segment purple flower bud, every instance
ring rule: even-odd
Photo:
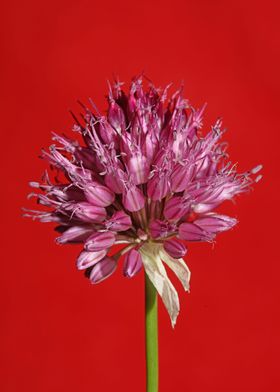
[[[170,190],[170,181],[168,177],[164,174],[160,176],[156,173],[148,183],[147,191],[148,195],[148,197],[152,199],[154,201],[159,201],[163,199],[168,193]]]
[[[194,165],[190,167],[186,165],[182,166],[181,164],[177,164],[172,173],[171,178],[171,190],[174,192],[180,192],[185,190],[191,181],[194,174]]]
[[[72,226],[63,232],[61,236],[56,238],[56,242],[59,244],[74,243],[84,242],[90,235],[93,231],[93,229],[88,227],[78,226]]]
[[[124,131],[126,126],[125,123],[125,117],[123,111],[117,103],[113,100],[110,103],[109,109],[108,112],[108,120],[109,122],[118,133],[119,134],[120,134]]]
[[[158,147],[158,139],[156,135],[151,131],[147,133],[145,138],[145,142],[143,146],[143,150],[148,160],[152,160],[156,151],[157,151]]]
[[[97,263],[105,257],[107,253],[107,249],[105,250],[103,250],[95,252],[82,251],[78,257],[77,262],[77,268],[80,270],[82,270],[92,266]]]
[[[132,249],[126,253],[124,259],[124,261],[123,272],[125,276],[130,278],[137,274],[141,269],[142,267],[142,259],[141,254],[137,251],[138,250]]]
[[[166,219],[171,220],[177,220],[181,218],[185,215],[190,211],[190,203],[189,199],[183,198],[185,197],[175,196],[168,200],[165,204],[164,211],[164,215]]]
[[[135,186],[132,186],[132,187],[126,190],[123,194],[123,199],[122,197],[123,204],[126,209],[131,212],[139,211],[140,210],[144,207],[145,203],[145,198],[141,190]]]
[[[92,205],[92,204],[85,202],[80,202],[82,203],[70,204],[65,205],[65,211],[68,211],[80,220],[86,222],[101,222],[105,220],[107,214],[105,208]]]
[[[233,218],[229,217],[225,215],[211,214],[200,217],[194,221],[194,223],[201,228],[206,231],[210,233],[217,233],[225,231],[230,229],[235,225],[237,224],[237,220]]]
[[[183,244],[179,241],[175,239],[169,239],[171,240],[166,240],[164,243],[164,248],[167,253],[172,257],[177,259],[181,258],[186,255],[187,250],[184,244]]]
[[[150,231],[151,234],[153,238],[164,238],[168,236],[168,235],[176,232],[177,228],[177,226],[176,225],[166,221],[162,221],[157,219],[151,222],[149,227]]]
[[[179,227],[179,238],[184,240],[191,241],[210,241],[214,238],[213,234],[207,232],[198,226],[192,223],[182,223]]]
[[[100,261],[93,267],[91,272],[90,275],[90,280],[92,284],[96,284],[99,283],[109,277],[116,270],[117,264],[116,260],[113,260],[115,259],[109,257],[105,257],[104,259]]]
[[[104,232],[100,232],[92,234],[86,241],[85,244],[85,248],[87,251],[91,251],[96,252],[102,250],[108,249],[110,247],[115,243],[116,237],[115,233],[108,231]]]
[[[134,180],[136,186],[137,185],[142,184],[147,182],[148,180],[149,175],[150,171],[150,166],[145,156],[139,153],[135,153],[128,161],[128,169]]]
[[[114,192],[113,192],[108,188],[106,186],[102,185],[97,182],[93,182],[86,186],[86,187],[84,192],[87,200],[91,203],[96,206],[102,207],[106,207],[112,204],[115,198]]]
[[[118,211],[114,213],[110,219],[106,221],[105,225],[108,230],[115,231],[125,231],[131,228],[132,224],[132,222],[130,216],[125,213],[124,211]]]
[[[124,189],[124,185],[122,180],[123,176],[123,173],[121,169],[117,169],[119,170],[112,170],[106,175],[105,176],[105,180],[104,180],[107,187],[115,193],[118,194],[122,194],[122,193]]]
[[[105,118],[104,119],[103,117],[102,122],[99,123],[99,133],[101,137],[104,142],[105,143],[109,145],[112,143],[113,143],[115,148],[117,148],[119,143],[118,142],[118,137],[117,133],[113,127],[107,122]]]

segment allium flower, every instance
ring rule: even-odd
[[[230,229],[237,223],[235,219],[212,211],[222,203],[247,190],[260,176],[252,177],[261,169],[260,165],[250,171],[238,175],[235,164],[227,163],[226,144],[219,141],[224,133],[221,120],[217,121],[210,131],[204,137],[201,133],[203,108],[196,111],[182,95],[182,90],[178,90],[168,101],[168,86],[163,90],[157,89],[151,84],[144,90],[141,76],[133,79],[129,90],[126,95],[118,82],[109,89],[107,115],[101,115],[90,100],[92,109],[82,105],[84,111],[81,122],[74,115],[75,123],[73,130],[82,142],[54,134],[53,139],[57,144],[51,146],[48,151],[43,151],[42,155],[56,171],[53,183],[48,174],[44,174],[43,183],[31,182],[31,186],[43,192],[30,194],[36,197],[39,204],[49,207],[48,211],[27,211],[26,215],[44,222],[55,222],[60,235],[56,240],[59,244],[80,243],[84,246],[77,260],[77,269],[84,270],[92,283],[98,283],[110,276],[116,269],[120,256],[125,255],[123,270],[125,276],[131,278],[141,270],[142,266],[163,300],[174,326],[179,310],[178,295],[165,270],[165,264],[177,275],[185,290],[189,290],[190,272],[183,259],[187,252],[187,241],[214,241],[217,234]],[[109,257],[107,252],[115,244],[126,244],[122,250]]]

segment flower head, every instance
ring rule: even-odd
[[[83,107],[84,111],[81,122],[76,119],[73,130],[82,142],[54,134],[53,139],[55,144],[41,154],[57,172],[53,182],[46,172],[41,183],[33,182],[29,184],[39,191],[30,195],[36,197],[39,204],[48,207],[48,211],[27,210],[26,215],[44,222],[55,222],[60,235],[56,240],[58,244],[81,243],[83,248],[77,259],[77,269],[84,270],[92,283],[101,282],[115,271],[120,256],[125,255],[123,270],[125,276],[131,278],[140,271],[143,266],[150,279],[161,296],[174,326],[179,310],[179,301],[177,293],[167,275],[164,264],[174,271],[182,283],[185,290],[189,290],[190,272],[182,258],[187,253],[187,241],[213,241],[218,233],[233,228],[237,220],[212,211],[224,201],[232,199],[236,195],[244,192],[262,177],[258,174],[261,165],[245,173],[237,173],[236,166],[227,162],[226,145],[220,141],[224,132],[220,119],[204,137],[201,133],[203,108],[196,111],[182,95],[182,90],[177,91],[168,101],[168,87],[163,90],[157,89],[151,84],[145,90],[141,76],[132,80],[129,91],[126,95],[118,83],[109,88],[107,115],[101,115],[90,100],[92,108]],[[115,244],[124,244],[124,248],[112,256],[108,257],[108,251]]]

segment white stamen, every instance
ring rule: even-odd
[[[261,165],[258,165],[251,170],[251,173],[254,174],[258,173],[263,167],[263,165],[259,164]]]

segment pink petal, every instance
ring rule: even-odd
[[[107,220],[105,224],[107,229],[113,231],[125,231],[131,228],[132,226],[132,222],[130,216],[128,215],[123,211],[116,211],[109,220]]]
[[[190,202],[188,201],[183,197],[179,196],[175,196],[168,200],[165,204],[164,211],[164,215],[166,219],[171,220],[177,220],[181,218],[185,215],[190,211]]]
[[[150,171],[150,165],[149,165],[146,157],[141,154],[138,153],[134,155],[128,160],[128,168],[129,172],[132,176],[136,185],[143,184],[147,182]]]
[[[93,229],[88,227],[78,226],[73,226],[65,230],[61,235],[61,236],[56,238],[56,242],[60,244],[73,243],[77,243],[82,242],[88,238],[93,231]]]
[[[107,187],[100,184],[96,182],[97,183],[91,183],[93,184],[87,186],[84,192],[87,200],[91,203],[96,206],[102,207],[106,207],[112,204],[115,198],[115,194]]]
[[[133,249],[130,250],[130,251],[125,254],[123,270],[123,272],[125,276],[130,278],[137,274],[141,269],[142,267],[142,259],[141,255],[137,250]]]
[[[134,186],[123,193],[123,203],[125,207],[128,211],[133,212],[141,210],[144,207],[145,203],[145,198],[141,190],[138,188]]]
[[[177,164],[171,175],[171,190],[174,192],[180,192],[185,190],[191,181],[194,174],[194,164],[192,167],[184,166],[180,165],[182,164]]]
[[[230,229],[235,225],[237,224],[237,220],[233,218],[229,217],[225,215],[212,214],[210,215],[210,214],[199,218],[194,221],[195,224],[204,230],[210,233],[217,233],[225,231]]]
[[[113,274],[117,267],[117,263],[114,259],[109,257],[105,257],[104,259],[95,264],[90,274],[90,280],[92,284],[96,284],[101,282]]]
[[[107,252],[107,250],[102,250],[100,251],[94,252],[82,251],[79,256],[77,260],[77,268],[80,270],[82,270],[92,266],[97,263],[106,256]]]
[[[173,224],[167,221],[162,221],[158,219],[156,219],[150,223],[149,229],[151,234],[153,238],[164,238],[173,233],[175,234],[177,230],[177,228],[176,224]]]
[[[101,222],[105,220],[107,214],[105,208],[103,207],[98,207],[86,202],[80,202],[80,203],[63,205],[63,208],[70,213],[71,213],[71,216],[75,216],[76,217],[80,220],[84,222],[97,222],[95,223]]]
[[[92,252],[93,251],[95,252],[107,249],[111,247],[115,242],[116,238],[116,236],[113,232],[107,231],[105,232],[100,232],[92,234],[86,241],[85,244],[85,249]]]
[[[148,197],[155,201],[161,200],[167,195],[170,190],[170,183],[169,178],[165,175],[160,176],[156,175],[154,175],[151,180],[149,180],[147,189]]]
[[[172,257],[177,259],[181,258],[186,255],[187,251],[187,250],[184,244],[175,239],[169,239],[171,240],[166,240],[164,243],[164,248],[167,253]]]
[[[192,223],[182,223],[179,227],[179,238],[189,241],[209,241],[213,239],[214,235],[210,233],[207,232],[198,226]]]

